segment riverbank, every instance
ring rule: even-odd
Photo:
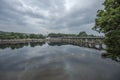
[[[7,40],[9,39],[1,40],[0,38],[0,44],[12,44],[21,43],[34,42],[45,42],[47,40],[45,39],[11,39]]]

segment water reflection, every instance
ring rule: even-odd
[[[25,45],[23,44],[15,44],[11,45],[7,45],[2,49],[1,47],[0,52],[0,80],[120,80],[120,75],[119,77],[120,71],[120,64],[116,62],[109,59],[104,59],[100,57],[101,55],[101,51],[93,49],[75,46],[66,44],[66,43],[44,43],[26,43]],[[15,46],[14,47],[14,49],[10,49],[8,48]]]
[[[35,47],[36,46],[41,46],[45,44],[45,42],[30,42],[28,43],[23,43],[9,44],[0,44],[0,49],[2,49],[11,48],[12,50],[22,48],[25,46]],[[120,62],[120,54],[118,54],[112,53],[114,54],[110,53],[112,54],[107,54],[105,53],[104,55],[104,53],[100,56],[103,58],[110,58],[115,61],[118,62]],[[57,46],[68,45],[68,43],[60,42],[47,42],[48,45],[53,46]],[[101,50],[101,49],[94,47],[85,46],[84,44],[80,45],[76,44],[70,44],[73,45],[81,47],[86,47],[94,49]]]
[[[45,42],[31,42],[29,43],[31,47],[39,46],[43,46],[41,45],[45,44]]]
[[[23,48],[25,46],[29,46],[30,45],[32,47],[38,46],[42,46],[42,45],[46,43],[44,42],[31,42],[29,43],[22,43],[10,44],[0,44],[0,49],[3,49],[10,48],[14,50],[15,49]]]
[[[59,42],[48,42],[48,45],[53,46],[57,46],[68,45],[67,43]]]

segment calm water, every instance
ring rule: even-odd
[[[106,59],[101,57],[101,55],[102,51],[93,49],[70,45],[53,44],[49,44],[45,43],[47,44],[30,44],[32,45],[27,44],[21,45],[17,45],[14,47],[15,45],[2,45],[0,48],[0,80],[120,80],[120,63],[116,62],[111,59],[107,58]]]

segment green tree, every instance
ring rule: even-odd
[[[81,32],[77,35],[80,37],[87,37],[87,33],[83,31],[84,32]]]
[[[94,27],[93,29],[100,32],[104,33],[106,37],[105,39],[105,43],[107,46],[107,51],[110,53],[119,53],[120,55],[120,0],[104,0],[106,1],[102,4],[106,7],[102,10],[98,10],[97,17],[95,20],[95,22],[96,22]]]
[[[0,35],[0,39],[25,39],[29,38],[34,39],[44,39],[46,37],[41,34],[30,34],[22,33],[8,32],[2,32],[1,30]]]

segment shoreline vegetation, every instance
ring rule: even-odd
[[[0,31],[0,44],[14,44],[19,43],[34,42],[46,42],[48,37],[56,38],[59,37],[99,37],[91,34],[92,35],[89,35],[85,32],[83,31],[78,34],[70,34],[56,33],[50,33],[46,36],[45,36],[41,34],[32,34],[22,33],[12,32],[8,32]]]
[[[95,27],[94,25],[93,30],[104,33],[105,35],[105,37],[104,42],[107,47],[106,48],[107,53],[103,54],[104,57],[112,58],[112,59],[117,61],[120,62],[120,0],[105,0],[103,4],[104,8],[100,10],[97,11],[97,13],[95,21]]]
[[[32,34],[22,33],[12,32],[8,32],[0,31],[0,44],[13,44],[20,43],[35,42],[43,42],[47,41],[47,38],[50,37],[54,38],[61,37],[99,37],[91,34],[92,35],[89,35],[85,32],[83,31],[78,34],[70,34],[56,33],[50,33],[46,36],[42,34]]]
[[[19,43],[34,42],[43,42],[47,41],[47,38],[50,37],[56,38],[59,37],[97,37],[97,36],[90,34],[92,35],[89,35],[85,32],[83,31],[78,34],[70,34],[56,33],[50,33],[46,36],[42,34],[32,34],[22,33],[12,32],[8,32],[0,31],[0,44],[8,44],[6,43],[11,44]]]
[[[32,34],[22,33],[12,32],[8,32],[0,31],[0,44],[11,44],[22,43],[35,42],[41,42],[45,41],[45,39],[46,37],[41,34]]]
[[[107,46],[107,51],[108,53],[119,54],[120,56],[120,0],[105,0],[103,4],[104,8],[102,10],[98,10],[97,13],[95,21],[95,27],[94,25],[93,30],[95,30],[99,32],[101,32],[105,34],[105,39],[104,41]]]
[[[47,35],[39,34],[35,34],[31,33],[33,34],[27,33],[22,33],[12,32],[8,32],[0,31],[0,40],[4,40],[8,39],[6,40],[11,39],[45,39],[47,37],[98,37],[98,36],[91,34],[90,35],[88,34],[84,31],[80,32],[77,34],[71,34],[57,33],[50,33]]]
[[[6,32],[0,31],[0,38],[1,40],[10,39],[46,39],[44,38],[46,37],[41,34],[32,34],[24,33],[10,32]]]

